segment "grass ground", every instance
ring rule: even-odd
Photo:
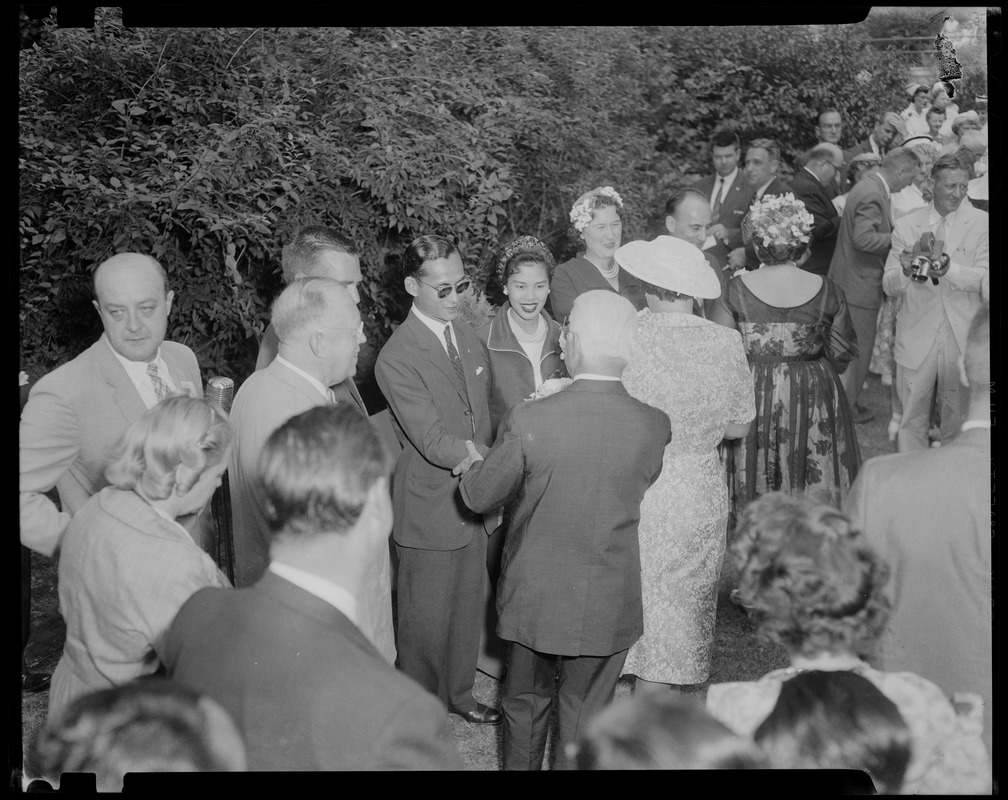
[[[742,609],[731,604],[728,600],[732,577],[731,566],[726,565],[720,586],[710,678],[711,682],[750,680],[786,664],[786,656],[780,648],[764,642],[757,636],[755,628]],[[32,561],[32,636],[25,656],[30,670],[51,673],[60,657],[66,630],[58,609],[55,562],[33,553]],[[469,725],[453,714],[449,722],[467,770],[498,770],[501,765],[501,728]],[[867,391],[862,392],[860,401],[875,413],[875,420],[856,426],[863,459],[895,450],[885,434],[890,415],[888,387],[882,386],[877,376],[871,374]],[[45,721],[48,691],[35,694],[22,694],[22,725],[23,741],[28,744]],[[474,695],[483,702],[499,706],[501,687],[498,681],[478,672]],[[624,678],[617,687],[617,697],[632,693],[632,682]],[[547,743],[547,764],[552,763],[552,745]]]

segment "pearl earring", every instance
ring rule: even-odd
[[[508,295],[508,289],[506,288],[505,287],[503,291],[504,295]]]

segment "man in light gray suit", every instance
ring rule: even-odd
[[[71,516],[94,494],[109,484],[104,475],[111,450],[131,423],[172,391],[202,398],[202,385],[197,358],[187,346],[163,340],[175,293],[168,289],[165,271],[156,260],[140,253],[118,253],[99,265],[94,273],[95,306],[105,331],[96,343],[72,360],[40,379],[32,388],[20,422],[20,535],[22,544],[44,555],[53,556]],[[44,495],[55,486],[60,494],[61,511]]]
[[[859,352],[858,358],[850,363],[840,378],[856,423],[868,422],[873,416],[866,408],[857,405],[860,389],[866,378],[876,333],[876,321],[883,298],[882,281],[885,260],[890,250],[893,225],[891,215],[891,195],[910,184],[919,165],[919,159],[911,150],[898,148],[887,153],[879,170],[865,177],[850,190],[838,231],[836,244],[827,276],[844,292],[856,333]]]

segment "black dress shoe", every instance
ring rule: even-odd
[[[496,725],[501,723],[504,718],[500,709],[494,708],[477,701],[475,710],[461,711],[450,708],[450,712],[461,717],[470,724],[479,724]]]
[[[29,672],[22,675],[22,692],[34,693],[49,689],[51,681],[51,675],[42,673],[33,673]]]

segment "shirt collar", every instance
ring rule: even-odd
[[[288,564],[272,560],[267,568],[273,573],[326,602],[341,612],[356,625],[357,621],[357,602],[355,596],[344,588],[328,580]]]
[[[822,184],[822,182],[816,174],[806,166],[804,166],[803,169],[815,178],[818,183]]]
[[[438,340],[444,346],[444,329],[447,324],[450,330],[453,341],[457,348],[457,343],[453,327],[451,323],[447,323],[433,318],[419,310],[415,303],[411,306],[411,312],[414,313],[419,320],[434,333]]]
[[[942,220],[942,215],[937,210],[932,200],[929,206],[929,224],[937,225]],[[945,218],[948,225],[953,225],[959,211],[962,207],[963,203],[960,203],[959,207],[948,214]]]
[[[329,388],[323,385],[319,380],[282,357],[278,355],[275,360],[302,377],[317,389],[327,400],[331,399]]]
[[[880,155],[881,153],[881,148],[877,143],[875,139],[873,134],[870,134],[868,140],[872,150],[874,153]]]
[[[730,174],[726,176],[722,179],[725,186],[731,186],[735,180],[739,171],[739,167],[737,165]],[[720,178],[718,174],[715,174],[715,185]]]
[[[757,199],[761,199],[766,190],[769,186],[774,181],[776,176],[774,176],[763,185],[757,189],[756,194]]]
[[[891,197],[892,192],[884,176],[880,170],[874,173],[881,181],[883,185],[885,193],[887,197]]]
[[[621,382],[621,378],[611,376],[588,373],[579,373],[574,376],[573,380],[595,380],[602,381]]]
[[[133,382],[135,383],[147,377],[147,368],[149,363],[156,363],[159,371],[164,378],[167,373],[167,366],[161,356],[160,346],[151,361],[132,361],[124,357],[114,349],[106,334],[102,333],[102,337],[115,357],[122,365]]]
[[[960,432],[965,432],[971,429],[985,429],[989,430],[993,423],[989,420],[968,420],[962,424]]]

